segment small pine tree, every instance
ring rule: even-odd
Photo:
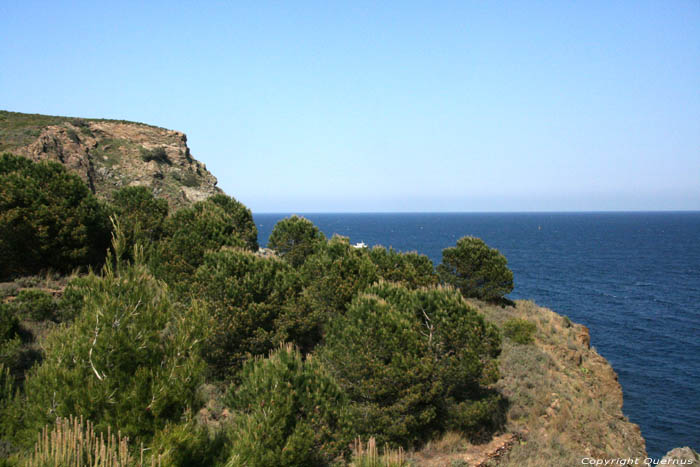
[[[452,285],[460,290],[465,297],[491,301],[498,301],[513,290],[513,273],[507,266],[507,260],[498,250],[489,248],[483,240],[475,237],[462,237],[457,242],[456,246],[444,249],[442,253],[442,262],[437,269],[440,278],[444,283]]]
[[[202,264],[195,273],[191,285],[192,292],[208,303],[213,322],[204,345],[203,355],[209,365],[210,374],[216,379],[229,380],[234,377],[249,356],[265,355],[289,337],[299,338],[307,327],[313,328],[313,323],[304,323],[304,316],[297,313],[296,300],[301,292],[301,285],[297,272],[287,263],[277,258],[264,258],[246,250],[225,248],[220,251],[207,253]]]
[[[289,344],[272,353],[268,358],[257,358],[246,365],[242,372],[241,384],[237,387],[232,387],[225,400],[226,404],[235,411],[232,436],[232,455],[227,466],[264,467],[278,465],[303,467],[307,466],[328,465],[339,456],[347,453],[350,440],[343,435],[343,422],[346,399],[336,383],[327,373],[317,360],[310,357],[304,360],[299,352]]]
[[[162,237],[163,233],[165,220],[168,214],[168,203],[163,199],[156,199],[150,189],[142,186],[129,186],[116,191],[112,196],[111,207],[115,218],[123,232],[125,239],[125,252],[130,255],[135,245],[139,244],[147,250]]]
[[[454,289],[428,288],[412,291],[396,284],[380,283],[369,288],[353,300],[346,313],[329,323],[324,344],[319,352],[322,359],[351,400],[349,422],[354,433],[364,438],[374,436],[380,444],[387,443],[404,446],[416,446],[447,427],[469,431],[488,423],[492,414],[488,411],[475,411],[473,402],[483,400],[483,385],[495,382],[498,372],[492,372],[493,360],[500,352],[500,337],[496,328],[488,324]]]
[[[321,244],[325,243],[326,239],[323,233],[310,221],[304,218],[295,215],[279,221],[274,227],[270,235],[268,242],[268,247],[276,251],[278,255],[290,263],[293,267],[297,268],[303,264],[307,257],[311,255]]]
[[[219,249],[224,246],[245,248],[251,251],[258,251],[257,232],[250,210],[234,199],[222,194],[213,196],[206,200],[178,210],[166,219],[163,238],[159,243],[152,262],[157,275],[170,284],[184,287],[204,259],[205,252]]]
[[[25,394],[15,409],[22,413],[24,426],[17,430],[18,442],[26,444],[42,426],[60,416],[82,416],[94,421],[97,431],[105,431],[109,425],[138,442],[150,439],[156,430],[172,420],[178,420],[186,409],[196,404],[195,391],[202,379],[203,365],[199,357],[199,342],[208,323],[202,309],[196,306],[186,309],[172,301],[164,284],[153,278],[141,261],[141,255],[137,251],[135,264],[107,261],[100,277],[92,273],[82,281],[82,308],[71,326],[61,326],[45,340],[45,360],[30,371],[24,385]],[[114,243],[116,256],[121,254],[118,238]]]
[[[369,251],[369,256],[372,261],[378,268],[378,274],[383,280],[401,284],[412,289],[437,285],[439,277],[435,274],[433,262],[426,256],[414,252],[402,253],[397,251],[392,248],[386,249],[380,246],[376,246]]]
[[[33,274],[48,268],[62,272],[69,272],[80,266],[99,265],[103,261],[109,242],[110,227],[106,210],[77,175],[71,174],[60,164],[52,162],[35,163],[25,158],[7,153],[0,155],[0,259],[0,281],[19,275]]]

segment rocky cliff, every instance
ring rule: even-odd
[[[63,164],[82,178],[99,197],[109,199],[114,190],[122,187],[139,185],[149,187],[156,196],[167,200],[172,209],[204,199],[221,191],[216,185],[217,181],[204,165],[191,156],[185,133],[133,122],[57,117],[0,111],[0,151],[7,151],[36,160],[52,160]]]
[[[647,456],[644,440],[639,427],[627,419],[622,412],[623,394],[615,372],[607,361],[591,347],[589,329],[530,301],[516,301],[515,306],[505,308],[471,299],[472,304],[483,313],[486,319],[501,328],[510,320],[524,320],[536,326],[532,343],[520,344],[505,337],[499,361],[501,378],[495,386],[506,400],[504,427],[503,432],[483,443],[468,442],[451,433],[414,456],[417,465],[434,466],[457,465],[484,466],[548,466],[581,465],[583,460],[630,458],[644,460]]]

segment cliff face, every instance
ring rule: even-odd
[[[502,378],[497,384],[499,390],[508,400],[506,430],[516,434],[521,441],[514,444],[498,465],[542,465],[542,460],[547,459],[550,465],[580,465],[582,458],[608,459],[629,457],[642,459],[646,457],[645,443],[638,425],[630,422],[622,413],[623,393],[615,372],[608,362],[591,347],[588,329],[583,325],[572,323],[569,319],[528,301],[518,301],[516,307],[501,308],[481,303],[477,304],[488,320],[500,325],[510,319],[524,319],[537,325],[533,343],[525,345],[516,344],[505,338],[502,354],[499,358]]]
[[[204,199],[222,191],[216,186],[217,180],[202,163],[192,158],[183,133],[138,123],[104,120],[94,120],[24,114],[2,111],[0,115],[0,150],[22,155],[36,161],[49,160],[60,162],[83,179],[98,197],[109,199],[113,191],[125,186],[145,186],[151,189],[155,196],[166,199],[172,209]]]

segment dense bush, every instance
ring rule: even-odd
[[[110,228],[105,208],[98,201],[79,177],[68,173],[61,164],[50,162],[35,163],[25,158],[3,153],[0,157],[0,265],[0,280],[23,274],[32,274],[48,268],[63,272],[68,272],[80,266],[96,265],[102,262],[108,245]]]
[[[204,262],[198,269],[192,279],[192,291],[208,303],[213,320],[213,327],[209,330],[204,351],[212,376],[218,379],[230,379],[241,368],[244,361],[252,355],[265,355],[280,343],[305,332],[308,325],[297,312],[296,299],[302,290],[298,273],[288,263],[276,258],[264,258],[246,250],[225,248],[217,252],[210,252],[205,255]]]
[[[167,218],[164,227],[164,239],[159,243],[153,263],[156,274],[170,283],[177,284],[186,283],[204,259],[204,253],[209,250],[217,250],[223,246],[239,247],[257,251],[257,231],[250,210],[234,199],[222,194],[213,196],[206,200],[181,209]]]
[[[141,154],[142,160],[146,162],[155,161],[158,163],[165,163],[172,166],[172,162],[168,156],[164,147],[159,147],[149,150],[141,147]]]
[[[37,289],[26,289],[20,291],[13,302],[11,302],[11,306],[20,318],[34,320],[38,321],[43,320],[53,320],[57,319],[57,310],[58,306],[52,295],[44,291]]]
[[[519,344],[529,344],[533,342],[533,336],[537,328],[536,324],[525,319],[518,319],[514,318],[507,321],[503,324],[503,332],[504,336]]]
[[[23,425],[17,436],[24,443],[35,438],[35,433],[46,423],[52,422],[58,416],[81,415],[93,421],[99,432],[110,426],[120,430],[134,441],[147,440],[168,421],[179,420],[184,410],[194,404],[196,387],[201,382],[202,368],[196,343],[208,322],[199,308],[184,309],[171,301],[163,284],[155,280],[142,265],[117,264],[116,269],[108,262],[101,277],[89,275],[84,282],[82,310],[70,327],[63,326],[51,334],[44,343],[45,360],[30,371],[25,382],[25,395],[17,410],[23,414]]]
[[[386,249],[380,246],[376,246],[369,251],[369,256],[373,263],[377,266],[378,272],[378,276],[387,281],[401,284],[409,288],[416,288],[437,285],[438,279],[434,271],[434,265],[427,256],[419,254],[415,252],[402,253],[397,251],[392,248]]]
[[[20,366],[21,339],[20,334],[20,325],[19,320],[15,311],[9,304],[0,303],[0,370],[6,370],[15,372],[15,369]]]
[[[478,409],[486,403],[484,385],[494,383],[498,376],[494,360],[500,350],[500,339],[497,329],[489,324],[452,289],[434,288],[411,291],[397,284],[381,283],[371,287],[353,301],[346,313],[330,322],[320,355],[351,399],[349,423],[354,433],[364,438],[375,436],[380,444],[388,442],[405,446],[417,445],[448,427],[469,432],[490,422],[493,412]],[[495,410],[498,404],[489,406]]]
[[[344,395],[338,386],[316,359],[308,358],[304,361],[300,353],[289,344],[263,359],[259,357],[247,363],[242,372],[241,384],[230,391],[225,400],[226,404],[235,411],[232,436],[232,455],[228,465],[258,467],[277,466],[310,466],[327,465],[340,455],[347,452],[349,439],[343,435],[343,421],[346,402]]]
[[[148,251],[152,245],[162,238],[165,220],[168,214],[168,203],[163,199],[155,198],[149,188],[139,186],[119,188],[113,195],[111,206],[115,217],[125,238],[125,250],[130,256],[135,244],[140,244]]]
[[[444,249],[442,253],[442,262],[437,269],[440,278],[443,282],[457,287],[462,293],[466,297],[495,301],[502,299],[513,290],[513,273],[507,266],[507,260],[498,250],[490,248],[481,239],[473,237],[462,237],[457,242],[456,246]]]
[[[172,467],[210,467],[223,465],[227,455],[225,443],[226,439],[222,431],[211,436],[207,431],[206,427],[202,427],[191,421],[178,424],[169,424],[163,429],[157,432],[149,450],[148,457],[152,458],[157,465]]]
[[[366,249],[353,248],[346,237],[335,236],[326,243],[321,245],[315,253],[307,258],[301,269],[302,277],[306,285],[305,296],[311,308],[317,312],[326,315],[326,320],[337,314],[343,313],[346,307],[355,295],[379,279],[376,266],[370,259]]]
[[[288,218],[281,220],[276,224],[271,233],[268,242],[268,247],[276,251],[279,256],[283,258],[296,268],[303,264],[307,257],[311,255],[326,239],[323,233],[310,221],[304,218],[295,215]]]

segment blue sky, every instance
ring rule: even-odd
[[[382,211],[536,211],[700,209],[700,1],[623,1],[577,2],[360,2],[1,2],[0,7],[0,110],[140,121],[186,132],[192,153],[218,177],[219,186],[257,212]]]

